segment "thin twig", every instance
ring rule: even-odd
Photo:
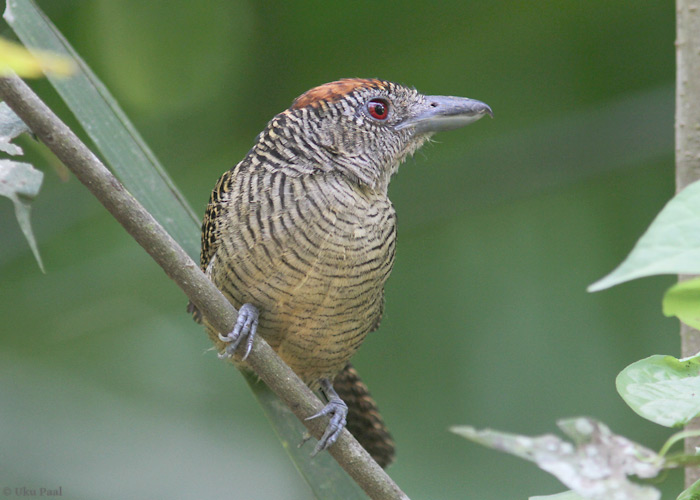
[[[218,331],[231,332],[238,313],[216,287],[211,283],[187,254],[81,141],[39,98],[21,79],[16,77],[0,78],[0,96],[31,129],[94,195],[126,230],[152,257]],[[247,360],[249,365],[306,426],[314,437],[320,437],[327,422],[323,419],[303,420],[319,411],[324,406],[315,395],[277,355],[259,335]],[[336,460],[372,499],[405,499],[409,498],[345,429],[341,436],[329,451]],[[220,350],[222,343],[215,337],[211,339]]]

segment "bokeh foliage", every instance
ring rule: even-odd
[[[355,363],[372,389],[397,440],[399,457],[389,473],[414,498],[518,498],[560,491],[564,488],[533,466],[465,442],[448,433],[448,426],[466,424],[528,434],[548,432],[558,418],[585,413],[603,420],[615,431],[657,449],[668,432],[638,418],[615,393],[614,376],[629,363],[654,353],[678,355],[677,321],[662,317],[660,299],[672,277],[646,279],[591,296],[584,288],[617,265],[673,192],[674,7],[672,2],[463,2],[162,2],[65,0],[39,3],[113,92],[194,207],[202,213],[215,179],[244,155],[265,123],[307,88],[343,76],[374,76],[410,84],[427,93],[463,95],[490,103],[497,118],[439,136],[402,168],[390,191],[400,219],[396,268],[388,284],[385,322],[358,353]],[[0,201],[0,298],[3,314],[0,354],[1,487],[57,487],[72,498],[308,498],[309,490],[290,465],[240,376],[215,358],[204,335],[184,311],[185,298],[76,180],[63,183],[49,171],[33,210],[33,224],[48,274],[41,275],[15,222],[11,202]],[[32,85],[70,121],[46,83]],[[22,143],[44,165],[41,146]]]

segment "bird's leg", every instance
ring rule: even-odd
[[[312,456],[330,447],[337,440],[346,424],[346,419],[348,412],[348,408],[346,404],[338,395],[334,389],[330,380],[325,378],[320,380],[321,389],[328,401],[326,405],[321,411],[314,415],[307,418],[306,420],[317,418],[326,415],[330,415],[330,420],[323,435],[312,452]]]
[[[232,331],[225,335],[218,334],[219,339],[227,344],[223,352],[218,355],[221,359],[231,358],[238,347],[244,339],[247,339],[245,343],[246,347],[242,360],[246,359],[250,353],[252,347],[258,324],[259,313],[256,307],[249,303],[246,303],[239,309],[236,323]]]

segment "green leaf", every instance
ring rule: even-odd
[[[641,416],[658,424],[669,427],[682,426],[700,414],[700,398],[696,397],[700,389],[700,356],[679,360],[671,356],[655,355],[629,365],[617,376],[616,383],[618,392],[628,405]]]
[[[185,250],[193,259],[198,260],[200,244],[200,221],[113,97],[55,27],[32,0],[9,0],[3,17],[30,51],[48,51],[73,60],[78,70],[69,78],[59,77],[48,73],[48,78],[69,107],[100,152],[108,165],[125,186]]]
[[[30,164],[4,159],[0,159],[0,196],[5,196],[12,200],[19,225],[34,255],[41,270],[45,272],[30,222],[31,201],[35,198],[39,191],[43,180],[43,173],[33,168]]]
[[[4,17],[26,45],[69,56],[76,62],[78,70],[71,78],[60,79],[49,76],[51,82],[88,133],[102,155],[126,187],[161,224],[196,262],[199,258],[200,238],[200,222],[186,201],[111,95],[55,27],[31,0],[8,0]],[[311,457],[309,450],[293,451],[294,443],[301,441],[301,426],[295,416],[269,392],[262,391],[254,381],[247,379],[249,384],[297,468],[315,492],[333,491],[342,492],[340,498],[367,498],[339,465],[326,453]]]
[[[676,500],[697,500],[700,496],[700,480],[698,480],[685,490],[678,496]]]
[[[636,244],[625,260],[611,273],[588,287],[588,291],[598,291],[637,278],[661,274],[700,274],[700,182],[695,182],[687,187],[668,202]]]
[[[666,292],[663,299],[663,313],[667,316],[676,316],[682,321],[693,328],[700,329],[700,279],[694,279],[677,283]]]
[[[492,448],[510,453],[535,463],[542,469],[552,474],[581,497],[594,500],[608,500],[612,498],[623,500],[659,500],[660,492],[652,487],[639,485],[630,481],[627,476],[634,475],[643,478],[655,477],[662,468],[662,459],[654,452],[621,436],[613,434],[607,426],[591,418],[579,417],[559,421],[558,426],[574,441],[575,446],[552,434],[532,437],[499,432],[488,429],[478,430],[468,426],[454,427],[452,431],[466,438]]]

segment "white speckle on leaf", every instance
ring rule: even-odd
[[[475,430],[469,434],[461,434],[483,444],[500,449],[534,462],[542,469],[552,474],[579,496],[592,500],[659,500],[660,492],[651,486],[641,485],[629,481],[627,476],[653,477],[661,470],[662,459],[653,452],[621,436],[613,434],[607,426],[593,419],[581,417],[557,422],[561,429],[575,441],[576,446],[554,435],[528,437],[488,430],[481,431]]]

